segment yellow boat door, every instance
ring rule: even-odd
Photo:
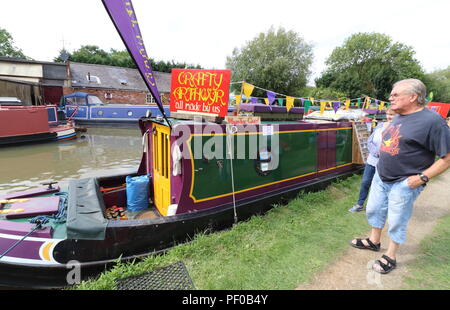
[[[153,123],[153,176],[154,198],[155,205],[158,210],[163,216],[167,216],[168,207],[170,204],[170,175],[171,171],[170,166],[170,129],[169,127]]]

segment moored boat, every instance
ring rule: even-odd
[[[221,229],[270,209],[272,204],[293,196],[303,188],[321,188],[337,178],[351,175],[362,167],[352,163],[352,125],[348,122],[308,121],[270,121],[255,125],[235,125],[168,119],[171,126],[166,121],[154,118],[142,118],[140,124],[144,143],[142,161],[136,174],[76,180],[71,180],[67,189],[62,190],[55,186],[26,192],[8,194],[0,198],[0,284],[10,286],[43,287],[59,287],[71,284],[68,277],[73,268],[78,268],[81,279],[94,275],[119,259],[126,260],[149,255],[190,239],[198,232]],[[134,199],[130,179],[147,178],[146,191],[139,191]],[[138,210],[130,208],[137,200],[144,201],[145,208]]]
[[[86,125],[116,125],[133,126],[138,127],[138,121],[140,117],[159,116],[163,116],[156,105],[109,104],[105,104],[99,99],[97,95],[83,92],[76,92],[71,94],[67,95],[62,98],[60,108],[64,111],[66,118],[73,119],[77,124]],[[170,114],[169,108],[165,106],[164,110],[166,115]]]
[[[72,139],[76,138],[76,134],[74,126],[71,122],[61,123],[58,119],[56,106],[52,105],[42,106],[27,106],[21,105],[20,101],[12,103],[11,101],[0,104],[0,146],[22,143],[28,143],[52,141],[59,141]]]

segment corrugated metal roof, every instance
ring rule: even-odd
[[[72,85],[74,87],[99,88],[129,90],[148,92],[148,90],[138,70],[136,69],[101,65],[70,62],[70,66]],[[154,72],[158,89],[160,93],[170,93],[171,77],[171,73]],[[90,75],[90,81],[87,79]]]

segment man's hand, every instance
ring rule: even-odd
[[[412,189],[414,189],[425,183],[420,177],[419,175],[413,175],[407,178],[407,185]]]

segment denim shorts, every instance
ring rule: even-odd
[[[383,228],[388,218],[389,228],[388,232],[391,240],[397,243],[404,243],[406,240],[408,222],[413,212],[413,204],[416,199],[425,186],[422,185],[414,189],[410,188],[407,183],[407,179],[398,182],[390,183],[386,183],[381,180],[377,172],[375,172],[368,198],[368,202],[366,208],[366,214],[369,225],[375,228]]]

